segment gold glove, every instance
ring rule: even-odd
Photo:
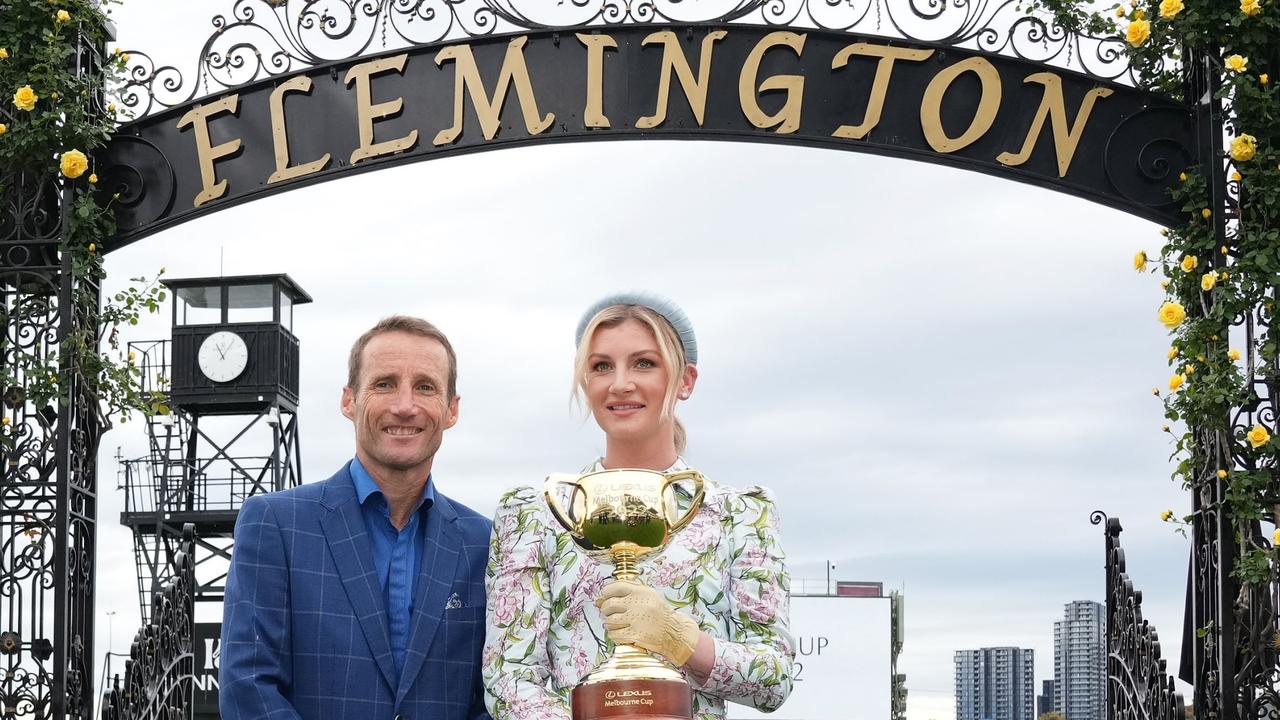
[[[678,667],[683,666],[693,654],[701,636],[701,632],[695,620],[675,610],[663,596],[651,587],[630,581],[615,581],[605,587],[596,604],[601,610],[609,637],[616,643],[634,645],[667,658]]]

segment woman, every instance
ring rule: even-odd
[[[789,583],[778,533],[778,519],[770,493],[762,488],[734,489],[707,482],[705,502],[692,522],[659,554],[640,561],[638,583],[613,582],[610,566],[587,557],[553,518],[539,490],[519,487],[503,497],[495,517],[487,577],[488,623],[483,665],[487,704],[495,720],[536,720],[569,718],[569,692],[608,655],[609,643],[633,643],[679,667],[694,687],[693,716],[705,720],[724,718],[726,699],[770,711],[782,704],[792,688],[793,643],[787,629]],[[609,297],[593,306],[578,323],[575,388],[606,435],[605,454],[587,469],[640,468],[667,472],[683,468],[684,429],[674,415],[675,402],[689,399],[698,378],[696,341],[688,318],[673,302],[647,294],[631,293]]]

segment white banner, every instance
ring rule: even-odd
[[[784,705],[770,715],[742,705],[728,702],[728,716],[733,719],[808,720],[891,720],[891,598],[792,596],[791,601],[791,631],[796,643],[795,681],[793,691]]]

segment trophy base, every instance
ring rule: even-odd
[[[585,683],[576,687],[571,696],[572,720],[608,720],[612,718],[642,718],[646,720],[692,720],[692,689],[684,679],[620,679]]]

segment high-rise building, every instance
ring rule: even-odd
[[[1037,710],[1037,716],[1042,716],[1053,711],[1055,680],[1042,680],[1042,689],[1041,694],[1037,696],[1036,702]]]
[[[956,720],[1034,720],[1034,650],[1006,646],[973,650],[955,651],[955,678]]]
[[[1073,601],[1065,605],[1064,619],[1054,623],[1054,669],[1053,710],[1064,715],[1065,720],[1104,720],[1106,707],[1106,647],[1105,608],[1101,603],[1090,601]]]

